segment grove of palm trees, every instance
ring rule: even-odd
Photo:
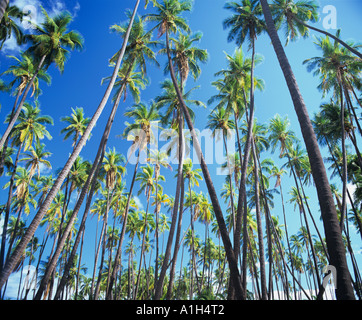
[[[188,0],[56,1],[26,0],[0,0],[0,195],[0,300],[362,300],[362,159],[360,148],[362,135],[362,51],[359,36],[361,2],[355,0],[331,5],[327,0],[242,0],[230,1]]]

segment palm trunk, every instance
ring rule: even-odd
[[[246,176],[250,152],[251,147],[252,131],[253,127],[254,111],[254,76],[255,54],[255,39],[256,38],[252,37],[252,57],[251,74],[250,83],[251,83],[250,90],[250,115],[248,120],[247,118],[248,124],[247,138],[244,150],[244,160],[243,158],[241,177],[240,181],[238,205],[237,210],[235,231],[234,242],[234,250],[236,259],[240,256],[240,248],[241,228],[243,228],[243,234],[247,237],[247,205],[245,200],[246,198]],[[247,242],[244,238],[243,245],[242,271],[243,281],[243,285],[244,299],[246,299],[246,289],[247,283],[246,279],[247,273]]]
[[[23,144],[21,143],[18,149],[17,155],[14,163],[14,167],[13,172],[10,179],[9,191],[8,198],[5,210],[5,215],[2,233],[1,245],[0,254],[0,273],[2,270],[4,265],[5,251],[6,240],[8,221],[10,216],[10,212],[11,202],[13,194],[14,182],[16,171],[18,164],[20,154],[22,147]]]
[[[101,101],[98,107],[84,133],[62,170],[59,175],[47,196],[44,202],[38,211],[21,240],[8,261],[0,275],[0,290],[3,286],[15,267],[27,245],[31,239],[43,218],[54,198],[58,192],[65,178],[68,174],[73,164],[86,142],[92,130],[100,116],[108,100],[115,83],[118,73],[126,48],[132,26],[140,1],[141,0],[137,0],[124,40],[121,51],[114,69],[111,80]]]
[[[15,113],[11,119],[11,120],[5,132],[0,141],[0,150],[2,149],[6,140],[14,126],[16,121],[18,118],[22,109],[22,107],[33,84],[35,79],[42,68],[46,57],[46,55],[43,55],[41,59],[37,68],[30,81],[27,85],[22,98],[17,108]]]
[[[166,32],[166,42],[168,58],[169,61],[171,78],[175,88],[185,119],[190,130],[193,139],[194,147],[197,153],[208,190],[220,231],[229,264],[231,278],[237,294],[237,298],[241,299],[244,297],[240,281],[240,275],[230,239],[222,212],[212,180],[208,168],[201,150],[201,147],[190,116],[177,83],[177,81],[172,63],[170,54],[168,29]],[[155,295],[155,298],[159,299],[163,281],[165,276],[164,274],[161,282],[160,279],[158,284],[159,290],[158,296]]]
[[[345,139],[346,137],[344,117],[344,109],[345,111],[344,104],[343,93],[341,80],[339,74],[337,74],[337,79],[339,84],[340,90],[341,116],[340,114],[341,132],[341,139],[343,160],[342,181],[343,186],[342,189],[342,203],[340,221],[340,227],[342,231],[344,227],[344,219],[346,215],[347,203],[346,199],[347,189],[347,163],[346,152]]]
[[[337,37],[330,33],[324,30],[311,26],[300,20],[295,17],[293,17],[294,20],[306,27],[312,30],[316,31],[325,35],[333,39],[339,43],[350,51],[356,55],[361,59],[362,59],[362,54]]]
[[[80,234],[83,230],[85,226],[85,222],[87,218],[93,194],[99,171],[103,161],[104,153],[115,116],[120,100],[124,88],[122,88],[119,93],[115,102],[103,133],[97,153],[91,169],[84,186],[83,187],[68,223],[60,240],[59,241],[57,249],[48,266],[42,282],[47,280],[52,271],[55,267],[61,251],[65,243],[67,237],[73,225],[86,195],[88,192],[90,184],[92,186],[88,196],[86,204],[86,208],[83,215],[81,226],[80,228],[72,250],[71,257],[69,258],[64,270],[62,279],[58,287],[57,292],[54,298],[55,300],[60,297],[60,293],[64,288],[71,267],[80,241]],[[42,290],[39,289],[46,287],[41,285],[40,286],[38,291],[41,296]]]
[[[9,134],[4,143],[4,147],[2,149],[0,157],[0,176],[2,175],[4,170],[4,166],[6,155],[6,151],[7,149],[10,136],[10,134]],[[18,88],[18,92],[11,112],[10,119],[12,119],[14,115],[16,107],[18,103],[18,101],[23,91],[23,89]],[[1,272],[1,267],[0,270]]]
[[[102,243],[102,247],[101,258],[98,275],[95,292],[94,295],[94,300],[98,300],[100,293],[100,287],[102,279],[102,275],[104,260],[106,247],[107,235],[108,221],[108,217],[110,209],[110,201],[113,197],[114,192],[114,188],[111,195],[110,196],[110,191],[108,188],[107,195],[106,211],[105,214],[103,228],[103,239],[101,235]]]
[[[147,200],[147,205],[146,210],[144,227],[142,240],[141,249],[139,266],[136,284],[134,299],[135,301],[137,298],[141,274],[141,270],[142,264],[145,248],[145,242],[147,227],[148,209],[149,209],[150,195],[151,190],[149,189],[147,193],[148,193]]]
[[[172,296],[173,285],[174,281],[176,266],[178,254],[181,242],[180,243],[181,232],[182,222],[183,212],[184,190],[184,178],[182,177],[180,204],[178,222],[176,237],[175,242],[174,253],[172,261],[172,263],[170,271],[170,275],[167,293],[166,296],[166,300],[171,300]]]
[[[315,134],[302,96],[290,65],[278,36],[267,0],[260,0],[270,38],[286,81],[300,125],[303,136],[306,146],[312,170],[312,174],[316,185],[326,237],[327,245],[331,263],[336,269],[338,273],[336,295],[338,299],[355,299],[345,254],[346,254],[343,242],[337,214],[323,161]]]
[[[165,255],[161,269],[155,292],[155,300],[159,300],[162,295],[163,282],[165,278],[167,269],[169,264],[169,260],[171,255],[172,245],[174,235],[176,227],[178,207],[182,180],[184,151],[183,147],[183,143],[182,126],[179,126],[179,161],[177,178],[176,189],[174,204],[171,223],[168,240],[167,242]],[[166,33],[166,42],[168,58],[170,69],[174,70],[173,69],[169,46],[169,32],[167,28]],[[175,76],[174,78],[175,82],[173,84],[179,91],[182,100],[182,94],[178,86],[177,81]]]

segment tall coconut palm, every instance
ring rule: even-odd
[[[341,229],[344,225],[344,218],[346,214],[347,180],[347,165],[345,141],[346,136],[345,129],[345,112],[344,97],[348,103],[350,100],[347,87],[347,79],[349,76],[352,80],[357,79],[360,86],[360,81],[357,76],[361,72],[362,62],[358,59],[354,57],[351,57],[350,53],[344,48],[341,48],[336,41],[332,44],[327,36],[325,39],[319,38],[316,43],[323,53],[323,57],[315,57],[304,61],[307,65],[309,71],[315,70],[314,74],[319,75],[322,81],[319,87],[323,90],[323,94],[333,88],[335,93],[335,96],[338,97],[341,105],[340,110],[341,138],[343,157],[343,168],[342,173],[343,177],[342,181],[343,183],[342,204]],[[357,115],[355,119],[358,127],[359,125]],[[359,154],[361,165],[362,167],[362,158]],[[353,109],[354,112],[353,106],[350,106],[349,110]]]
[[[45,144],[36,144],[35,147],[30,147],[29,152],[19,161],[25,161],[27,162],[25,166],[26,170],[30,167],[29,175],[29,179],[30,181],[37,170],[38,174],[38,179],[40,176],[41,166],[45,166],[43,167],[50,169],[51,167],[51,163],[45,159],[51,155],[51,153],[49,152],[44,150],[45,148]]]
[[[166,46],[171,78],[177,93],[178,98],[187,124],[193,136],[194,146],[200,160],[201,166],[215,212],[216,217],[220,226],[220,230],[227,254],[231,271],[233,282],[236,287],[239,297],[241,297],[241,289],[238,275],[239,273],[229,237],[227,231],[225,223],[217,197],[208,169],[201,151],[200,145],[194,129],[192,121],[182,97],[182,92],[179,88],[175,71],[173,67],[172,59],[170,51],[170,44],[169,42],[170,32],[174,32],[177,27],[181,28],[187,31],[189,28],[184,18],[180,17],[180,14],[185,11],[190,11],[191,7],[191,1],[166,0],[161,4],[156,1],[152,1],[158,12],[149,18],[157,22],[157,27],[160,35],[166,34]],[[176,221],[173,222],[170,232],[171,236],[166,251],[166,257],[161,272],[160,279],[157,285],[155,299],[160,299],[164,277],[165,277],[167,266],[167,261],[171,252],[172,237]]]
[[[36,65],[33,58],[29,54],[21,53],[21,59],[10,55],[10,58],[16,60],[17,64],[10,66],[2,75],[11,75],[13,78],[8,87],[15,87],[14,93],[16,96],[9,120],[11,120],[15,112],[18,101],[25,88],[32,78],[34,74],[36,69]],[[34,95],[36,99],[41,92],[39,85],[39,79],[45,82],[49,85],[51,82],[51,76],[43,69],[39,71],[39,72],[32,85],[32,96]],[[5,141],[4,144],[0,159],[0,170],[4,169],[3,168],[4,162],[4,152],[7,148],[10,136],[8,136]]]
[[[55,182],[44,202],[35,216],[26,233],[14,251],[6,267],[2,271],[0,275],[0,289],[2,287],[10,275],[27,244],[31,239],[44,215],[50,205],[56,194],[58,192],[72,165],[82,149],[91,132],[102,112],[107,102],[112,90],[126,49],[127,43],[132,26],[140,1],[141,0],[137,0],[135,6],[129,25],[124,38],[121,52],[115,65],[113,75],[104,95],[86,130],[84,134],[78,143]]]
[[[320,29],[308,24],[308,22],[318,22],[318,6],[315,0],[297,1],[296,3],[295,0],[275,0],[271,6],[271,11],[274,16],[274,20],[278,29],[283,23],[285,26],[288,43],[289,39],[294,40],[300,35],[304,37],[308,37],[308,29],[316,31],[332,38],[361,59],[362,59],[362,55],[359,51],[340,39],[339,35],[335,36],[327,31]]]
[[[146,197],[147,203],[145,215],[145,224],[146,225],[142,226],[143,234],[142,240],[140,257],[139,268],[136,285],[134,298],[138,297],[137,296],[140,281],[141,269],[143,258],[145,247],[145,242],[147,226],[146,226],[151,194],[155,192],[156,188],[156,183],[154,179],[154,170],[152,166],[148,165],[140,169],[142,171],[138,173],[136,177],[136,181],[140,181],[140,186],[138,194],[139,196],[143,191]],[[158,180],[165,181],[165,179],[162,175],[158,175]]]
[[[338,287],[336,291],[338,299],[354,299],[354,296],[347,264],[337,215],[325,168],[316,137],[302,96],[287,57],[276,30],[267,0],[260,0],[262,7],[269,35],[274,49],[285,78],[301,128],[302,133],[306,146],[312,170],[313,177],[316,185],[324,226],[328,251],[330,255],[330,263],[335,266],[339,276],[337,280],[338,282]]]
[[[159,119],[159,115],[153,103],[150,107],[143,103],[139,103],[128,109],[124,114],[124,115],[133,119],[133,124],[128,124],[122,135],[129,140],[133,140],[133,143],[131,147],[131,153],[135,153],[137,148],[138,150],[137,160],[136,162],[129,192],[123,220],[123,225],[117,250],[115,260],[115,265],[112,272],[107,291],[107,299],[111,298],[111,289],[116,278],[116,274],[119,267],[121,251],[122,251],[122,244],[126,230],[129,208],[135,182],[141,154],[147,145],[154,142],[155,139],[152,128]]]
[[[64,128],[61,131],[62,134],[65,133],[64,140],[66,140],[72,136],[73,136],[73,142],[72,146],[75,147],[77,143],[79,138],[84,134],[84,132],[90,121],[90,118],[86,118],[84,115],[84,111],[83,108],[78,108],[78,107],[74,110],[72,107],[72,114],[69,116],[63,117],[62,116],[61,121],[67,123],[68,125]]]
[[[242,222],[242,215],[244,214],[244,223],[243,225],[244,235],[246,236],[246,211],[245,195],[246,191],[245,188],[246,170],[250,155],[252,134],[251,133],[253,125],[254,113],[254,78],[255,56],[255,41],[257,37],[265,28],[265,24],[261,17],[262,10],[258,0],[243,0],[239,3],[235,2],[228,2],[225,6],[225,8],[232,11],[232,16],[224,20],[223,24],[224,28],[230,28],[228,36],[228,41],[235,41],[239,48],[247,39],[249,42],[249,47],[252,51],[251,59],[250,78],[250,113],[248,119],[248,129],[247,141],[245,145],[242,172],[240,181],[238,205],[235,230],[234,247],[236,258],[238,258],[240,251],[240,241]],[[246,259],[247,241],[244,241],[243,252],[243,276],[244,294],[246,294]],[[244,212],[242,214],[242,207],[244,207]]]
[[[155,212],[156,216],[155,227],[156,249],[156,258],[154,282],[157,283],[158,277],[158,263],[157,263],[159,256],[159,220],[160,206],[164,201],[168,202],[168,196],[163,194],[162,189],[159,193],[158,186],[158,180],[160,173],[161,166],[165,167],[172,170],[172,167],[170,166],[168,157],[166,153],[158,150],[151,150],[151,156],[146,160],[155,165],[154,175],[155,177],[155,203],[151,205],[155,205]],[[161,203],[158,201],[161,200]]]

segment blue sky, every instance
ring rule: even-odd
[[[64,165],[71,150],[71,141],[64,141],[60,131],[64,126],[60,121],[61,117],[70,115],[71,108],[80,107],[84,108],[86,116],[91,117],[102,97],[106,87],[101,85],[101,79],[111,74],[112,70],[108,65],[108,60],[122,45],[120,37],[109,32],[110,25],[126,21],[125,10],[133,8],[135,0],[106,0],[101,2],[85,0],[53,0],[49,1],[33,0],[15,0],[14,2],[21,8],[27,5],[34,5],[37,9],[41,3],[52,14],[67,9],[75,16],[71,28],[77,30],[84,36],[85,46],[82,52],[73,52],[62,75],[53,66],[49,70],[53,80],[51,86],[42,85],[43,94],[39,98],[43,114],[51,115],[54,120],[54,126],[48,128],[53,137],[52,142],[44,141],[52,155],[49,159],[53,166],[53,172]],[[227,42],[227,31],[223,30],[222,21],[231,14],[222,8],[226,1],[220,0],[195,0],[192,12],[185,15],[193,32],[200,31],[204,34],[199,46],[208,50],[209,60],[207,64],[202,66],[202,73],[196,84],[190,76],[187,85],[188,89],[196,85],[201,87],[194,92],[193,98],[206,102],[217,91],[210,85],[215,79],[214,74],[226,66],[225,53],[233,54],[236,44]],[[287,115],[291,123],[292,130],[301,138],[299,126],[287,88],[269,38],[264,34],[257,39],[256,51],[264,57],[264,62],[255,69],[256,75],[265,81],[265,91],[255,93],[256,111],[255,116],[259,122],[266,123],[277,113],[283,116]],[[291,43],[285,48],[311,117],[317,110],[322,101],[322,94],[316,88],[319,82],[301,63],[306,59],[320,54],[313,43],[314,32],[311,32],[312,37]],[[328,5],[333,5],[337,10],[337,27],[342,30],[341,37],[345,40],[352,39],[360,41],[362,3],[357,0],[319,0],[321,21],[316,25],[323,29],[323,20],[327,15],[321,10]],[[111,134],[108,146],[115,146],[118,151],[126,154],[129,143],[117,137],[125,129],[123,111],[132,105],[132,101],[129,97],[126,102],[121,104]],[[164,79],[163,68],[166,62],[165,57],[159,56],[160,70],[153,66],[148,66],[148,72],[151,82],[150,86],[142,93],[142,100],[147,103],[161,93],[159,83]],[[80,155],[85,159],[93,161],[111,105],[109,102],[92,133],[92,137]],[[5,54],[18,55],[18,49],[13,45],[13,41],[9,39],[0,55],[0,73],[7,69],[10,61]],[[206,110],[202,108],[196,109],[196,120],[195,127],[201,130],[205,128],[207,117],[213,106],[209,106]],[[0,123],[4,120],[12,105],[14,98],[2,93],[0,97],[1,106]],[[287,214],[291,230],[290,234],[295,233],[299,227],[299,216],[290,205]],[[85,257],[86,266],[92,266],[94,242],[91,231],[86,237],[88,245]],[[162,186],[174,195],[175,183],[174,175],[176,167],[172,173],[162,170],[168,182]],[[315,189],[308,189],[308,195],[311,199],[314,216],[320,225],[318,204]],[[209,166],[217,190],[221,189],[225,177],[215,175],[216,166]],[[286,177],[282,182],[286,194],[292,184],[291,180]],[[281,212],[278,196],[276,194],[274,215]],[[207,193],[206,186],[201,182],[199,190]],[[356,251],[360,248],[360,239],[354,242]],[[1,190],[1,199],[3,203],[7,193]],[[94,218],[89,225],[89,230],[94,230]],[[250,54],[246,45],[242,47],[246,55]],[[203,226],[199,226],[200,237],[203,238]],[[273,158],[277,164],[282,164],[274,154]],[[144,14],[143,4],[138,12]],[[5,130],[5,125],[1,124],[1,133]],[[361,263],[361,253],[356,257]],[[189,223],[189,217],[185,214],[185,220]],[[133,168],[128,168],[128,172],[133,172]],[[268,152],[263,158],[270,157]],[[139,201],[144,201],[142,194]],[[281,33],[282,43],[285,40]],[[147,9],[152,11],[152,5]],[[285,194],[286,201],[289,196]]]

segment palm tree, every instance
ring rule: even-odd
[[[72,136],[73,136],[73,142],[72,146],[75,147],[77,143],[79,138],[84,134],[84,132],[90,121],[90,118],[85,118],[84,116],[84,112],[83,108],[78,108],[78,107],[74,110],[72,107],[72,112],[71,116],[68,116],[61,118],[61,121],[67,123],[68,125],[64,128],[61,131],[62,134],[65,133],[64,140],[66,140]]]
[[[201,41],[202,35],[200,32],[191,35],[178,32],[178,39],[170,38],[170,44],[171,46],[170,51],[174,65],[175,71],[179,74],[180,78],[180,82],[182,89],[187,81],[190,71],[195,81],[197,80],[201,73],[201,69],[198,62],[206,63],[208,59],[208,55],[207,50],[201,49],[192,45],[194,44],[192,43]],[[159,53],[167,54],[167,49],[161,49]],[[167,63],[165,71],[169,71],[169,66]]]
[[[136,177],[136,181],[140,181],[140,186],[138,194],[139,196],[143,191],[146,197],[147,203],[145,215],[145,224],[141,228],[143,231],[142,243],[141,248],[139,267],[139,270],[136,283],[135,294],[134,298],[136,299],[138,291],[140,279],[142,262],[145,248],[145,241],[147,226],[147,219],[149,208],[151,194],[155,192],[156,188],[156,184],[159,184],[154,179],[154,170],[152,166],[148,165],[140,169],[142,171],[138,173]],[[165,181],[165,179],[162,175],[158,175],[158,180]]]
[[[73,163],[79,154],[83,147],[91,132],[102,112],[108,100],[114,85],[125,51],[132,26],[140,1],[141,0],[137,0],[129,25],[124,38],[121,52],[117,60],[111,80],[101,101],[82,137],[75,148],[72,153],[55,182],[52,188],[49,192],[43,204],[39,209],[27,231],[10,258],[7,266],[3,270],[0,276],[0,289],[2,287],[10,275],[27,244],[31,239],[48,208],[59,190]],[[100,159],[101,154],[99,156]]]
[[[10,55],[10,58],[16,60],[18,63],[9,67],[2,75],[11,75],[14,79],[10,82],[9,87],[13,87],[17,84],[14,94],[16,93],[16,97],[15,102],[13,106],[9,120],[11,120],[15,112],[18,101],[25,88],[32,78],[36,69],[36,65],[35,65],[34,60],[30,55],[25,53],[21,53],[21,59]],[[45,82],[49,85],[51,81],[51,77],[47,74],[45,70],[40,70],[32,85],[32,96],[38,97],[41,91],[39,87],[39,80],[43,80]],[[4,152],[7,148],[10,135],[5,140],[3,149],[1,153],[0,166],[0,170],[4,169],[3,168],[5,158],[4,157],[5,153]]]
[[[332,87],[334,90],[334,95],[340,100],[340,116],[339,121],[341,125],[341,138],[343,157],[343,168],[342,173],[343,177],[342,210],[342,214],[340,224],[342,229],[344,225],[344,218],[346,214],[347,177],[347,164],[345,142],[346,135],[345,124],[345,115],[344,96],[347,102],[350,102],[347,86],[347,78],[350,78],[352,83],[358,82],[358,86],[361,84],[357,75],[359,74],[362,67],[362,64],[359,59],[352,57],[350,53],[345,48],[341,48],[336,41],[332,44],[327,36],[325,39],[319,38],[316,43],[323,53],[323,57],[315,57],[304,61],[307,66],[308,71],[315,70],[314,74],[319,75],[322,81],[319,87],[324,93],[329,91]],[[346,104],[349,106],[348,110],[354,110],[352,105]],[[356,115],[355,118],[358,128],[359,127],[358,118]],[[362,158],[359,153],[360,163],[362,168]]]
[[[177,94],[185,119],[193,137],[194,146],[199,157],[202,169],[214,209],[216,217],[220,226],[220,229],[227,254],[234,284],[239,295],[241,298],[241,290],[238,275],[239,273],[229,237],[227,231],[225,223],[217,197],[208,169],[201,151],[201,148],[193,126],[192,120],[189,114],[185,103],[182,97],[182,92],[179,87],[173,65],[170,49],[169,32],[175,32],[178,27],[188,32],[189,28],[184,18],[179,15],[183,12],[191,10],[191,1],[166,0],[161,4],[156,1],[153,1],[154,6],[156,7],[157,13],[149,16],[149,19],[157,23],[155,28],[158,28],[160,36],[166,33],[166,46],[171,78]],[[171,224],[170,235],[162,268],[159,281],[156,290],[155,299],[160,299],[164,278],[166,274],[167,264],[171,251],[171,242],[175,227],[177,217],[173,216],[174,221]]]
[[[347,265],[338,219],[331,192],[328,179],[316,137],[302,96],[292,70],[281,43],[275,27],[269,6],[266,0],[260,0],[262,7],[268,32],[274,49],[288,86],[295,110],[297,114],[304,140],[306,145],[314,179],[316,185],[324,226],[328,251],[330,255],[330,263],[336,267],[339,276],[338,278],[337,299],[354,299],[354,296]]]
[[[324,30],[311,26],[307,22],[318,22],[318,6],[315,0],[296,1],[292,0],[275,0],[271,7],[271,11],[274,16],[274,19],[277,29],[284,23],[287,36],[287,44],[289,39],[294,40],[298,37],[299,34],[304,37],[308,37],[308,29],[316,31],[332,38],[361,59],[362,59],[362,54],[339,38],[339,34],[335,36]]]
[[[13,35],[14,35],[18,45],[23,44],[24,40],[24,36],[22,30],[18,24],[16,20],[22,21],[24,14],[17,6],[13,5],[9,6],[8,5],[2,17],[0,14],[0,39],[1,43],[0,46],[0,50],[2,49],[5,42],[7,40]],[[0,11],[3,9],[1,7]]]
[[[155,205],[156,223],[155,227],[156,249],[156,255],[155,262],[156,260],[154,281],[157,283],[158,277],[158,263],[157,263],[159,256],[159,216],[160,208],[161,204],[170,201],[167,195],[163,194],[162,190],[158,191],[158,180],[160,173],[161,166],[165,167],[172,170],[172,167],[170,166],[167,154],[158,150],[151,150],[151,154],[147,161],[155,165],[154,174],[155,178],[155,203],[151,205]],[[159,204],[159,200],[161,201]]]
[[[18,119],[19,123],[15,126],[13,131],[11,137],[19,136],[19,141],[22,145],[25,152],[33,145],[33,143],[40,144],[40,140],[46,138],[51,141],[52,137],[46,128],[46,125],[53,125],[53,119],[49,116],[41,114],[40,104],[36,101],[35,107],[28,103],[24,104],[24,107],[20,114]]]
[[[35,147],[30,147],[29,151],[31,151],[24,155],[26,155],[26,157],[21,159],[20,161],[27,161],[25,168],[28,169],[30,166],[29,176],[29,180],[31,180],[36,170],[38,173],[38,179],[40,176],[40,170],[41,170],[40,166],[42,165],[48,168],[51,168],[51,163],[45,159],[51,155],[51,153],[49,152],[44,150],[45,148],[45,144],[36,144]]]
[[[228,2],[225,6],[225,8],[234,12],[232,16],[224,20],[223,24],[224,28],[231,28],[231,29],[228,35],[228,41],[235,41],[239,47],[248,39],[249,43],[249,47],[252,51],[250,74],[250,105],[249,103],[250,112],[248,119],[248,130],[247,141],[245,145],[242,172],[240,181],[238,205],[235,230],[234,247],[236,258],[238,258],[240,251],[240,241],[242,222],[242,205],[244,201],[246,191],[245,188],[246,170],[249,159],[249,156],[251,148],[252,130],[254,118],[254,78],[255,56],[255,42],[256,38],[265,28],[265,23],[260,17],[262,11],[258,0],[243,0],[239,3],[235,2]],[[246,294],[246,258],[247,242],[244,240],[243,253],[243,276],[244,294]],[[244,203],[244,223],[243,225],[244,235],[246,235],[246,203]]]
[[[9,0],[1,0],[0,3],[0,22],[1,22],[4,15],[6,9],[9,3]]]
[[[136,148],[138,148],[138,154],[131,183],[124,215],[123,224],[115,260],[115,265],[112,272],[107,291],[107,299],[110,299],[111,289],[116,277],[116,273],[119,267],[122,244],[126,230],[129,208],[137,173],[141,153],[145,149],[147,145],[154,141],[154,137],[152,128],[159,117],[154,104],[149,107],[143,103],[138,103],[123,114],[128,117],[133,118],[134,122],[131,124],[128,123],[123,135],[125,137],[129,140],[133,140],[133,143],[131,147],[131,153],[136,152]]]

